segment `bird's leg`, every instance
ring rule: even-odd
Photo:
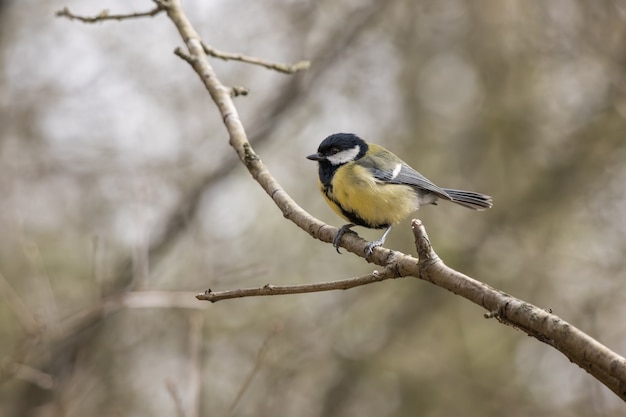
[[[333,245],[339,254],[340,252],[339,247],[340,241],[342,237],[346,232],[351,231],[350,229],[355,226],[355,224],[349,223],[350,224],[346,224],[341,227],[333,240]]]
[[[365,253],[366,259],[371,254],[374,248],[383,245],[388,234],[392,228],[392,226],[389,226],[385,231],[381,238],[375,241],[369,242],[365,249]]]

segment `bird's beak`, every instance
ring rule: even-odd
[[[324,156],[319,153],[315,153],[315,154],[308,155],[306,158],[310,160],[317,161],[321,161],[326,159]]]

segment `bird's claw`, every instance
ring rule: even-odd
[[[382,246],[383,242],[384,241],[378,240],[368,243],[365,249],[365,257],[368,258],[372,253],[374,248]]]
[[[390,227],[389,225],[383,234],[380,239],[373,241],[369,243],[368,244],[365,249],[365,257],[368,258],[371,254],[374,248],[378,247],[383,245],[387,236],[391,229],[391,225]]]
[[[341,254],[340,249],[338,242],[336,243],[338,244],[333,243],[333,245],[335,248],[338,254]]]
[[[353,232],[349,229],[355,225],[353,224],[346,224],[339,229],[333,240],[333,248],[334,246],[337,252],[337,253],[341,254],[340,249],[339,251],[340,246],[340,242],[343,235],[347,232]]]

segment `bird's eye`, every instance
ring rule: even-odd
[[[339,149],[335,147],[334,147],[330,149],[329,152],[330,155],[334,155],[338,153],[339,151]]]

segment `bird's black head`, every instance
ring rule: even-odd
[[[318,147],[318,153],[307,156],[308,159],[320,162],[320,164],[329,164],[333,166],[339,166],[352,161],[359,159],[365,155],[368,149],[367,143],[355,134],[347,133],[336,133],[325,138]]]

